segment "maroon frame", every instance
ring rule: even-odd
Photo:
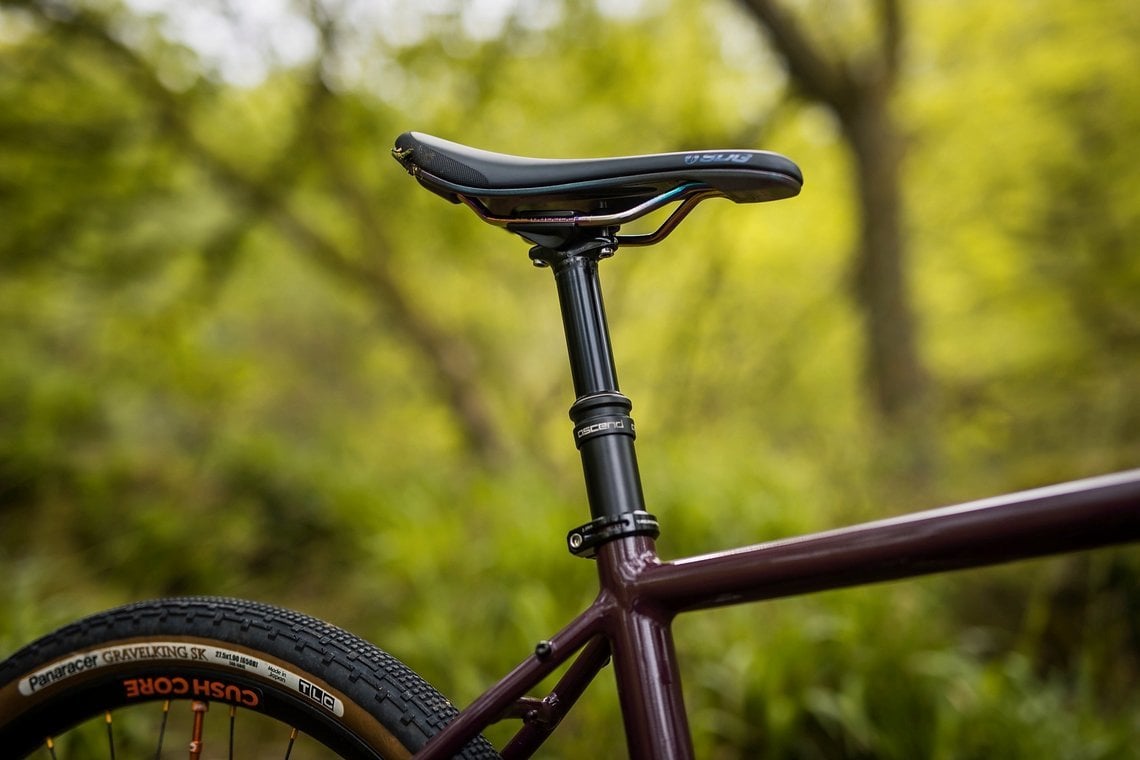
[[[555,728],[604,665],[613,660],[629,755],[634,758],[686,760],[694,756],[670,624],[678,613],[955,570],[1131,542],[1140,540],[1140,469],[732,550],[662,563],[656,551],[657,521],[646,511],[635,453],[631,403],[619,390],[598,276],[598,262],[613,255],[620,241],[616,227],[598,231],[580,230],[572,225],[542,230],[538,236],[526,226],[513,230],[539,244],[529,251],[534,264],[552,270],[557,288],[576,399],[570,409],[592,520],[568,534],[570,552],[596,558],[601,589],[594,603],[465,709],[414,756],[418,760],[451,758],[488,726],[504,718],[522,718],[523,726],[500,752],[510,760],[530,757]],[[545,699],[527,696],[542,680],[578,655]]]
[[[1139,469],[794,538],[667,562],[659,561],[652,537],[627,536],[601,546],[597,555],[601,592],[592,605],[467,708],[416,756],[417,760],[450,758],[483,729],[504,717],[523,718],[524,726],[502,750],[503,758],[529,758],[612,655],[631,758],[689,758],[693,756],[670,626],[676,613],[802,594],[1140,541],[1140,473]],[[529,699],[524,696],[580,650],[581,654],[544,700]]]

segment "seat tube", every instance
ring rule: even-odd
[[[676,658],[671,626],[674,613],[640,592],[636,579],[640,572],[657,563],[653,539],[647,536],[628,536],[608,543],[599,548],[597,558],[603,587],[612,594],[615,609],[607,621],[629,754],[635,760],[666,758],[673,760],[692,760],[694,753],[681,687],[680,671]]]

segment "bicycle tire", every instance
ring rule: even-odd
[[[0,663],[0,752],[5,758],[26,756],[58,742],[55,738],[92,719],[112,724],[117,714],[175,706],[181,713],[213,705],[244,720],[281,722],[322,745],[319,755],[390,760],[409,756],[455,716],[458,710],[423,679],[393,657],[355,636],[315,618],[268,605],[224,598],[194,597],[134,603],[85,618],[39,639]],[[471,760],[485,760],[500,757],[486,740],[478,736],[457,756]],[[167,718],[164,713],[157,746],[163,746]],[[174,744],[185,758],[186,742]]]

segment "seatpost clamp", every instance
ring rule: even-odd
[[[612,231],[607,230],[600,234],[582,235],[582,231],[572,227],[561,229],[541,230],[543,243],[530,248],[529,256],[535,267],[544,268],[553,266],[559,261],[578,256],[590,257],[596,260],[606,259],[615,255],[619,243]],[[523,225],[516,225],[507,228],[525,237],[529,231],[531,238],[536,238],[538,230],[530,231]]]
[[[633,535],[648,535],[655,539],[660,534],[659,525],[655,516],[645,511],[634,511],[611,517],[600,517],[567,533],[567,545],[571,554],[585,558],[594,558],[600,545],[616,538]]]

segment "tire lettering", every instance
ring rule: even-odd
[[[336,698],[329,694],[319,687],[303,679],[300,679],[298,689],[302,695],[319,704],[326,709],[331,711],[335,711],[337,702]]]
[[[126,698],[130,700],[160,697],[178,697],[191,696],[197,698],[226,702],[250,708],[260,707],[261,697],[257,691],[225,682],[208,679],[160,676],[154,677],[124,679],[122,682]]]
[[[339,718],[344,715],[345,705],[341,699],[285,667],[261,659],[256,652],[244,652],[218,646],[189,644],[185,642],[160,640],[141,643],[120,643],[72,655],[47,665],[23,677],[19,682],[18,690],[21,695],[28,697],[79,675],[104,668],[124,668],[136,663],[151,663],[157,668],[159,663],[189,663],[195,666],[206,666],[215,671],[237,670],[300,694]],[[232,684],[222,679],[173,676],[125,677],[121,680],[127,699],[144,699],[160,697],[180,697],[224,701],[249,707],[260,706],[260,692]]]

